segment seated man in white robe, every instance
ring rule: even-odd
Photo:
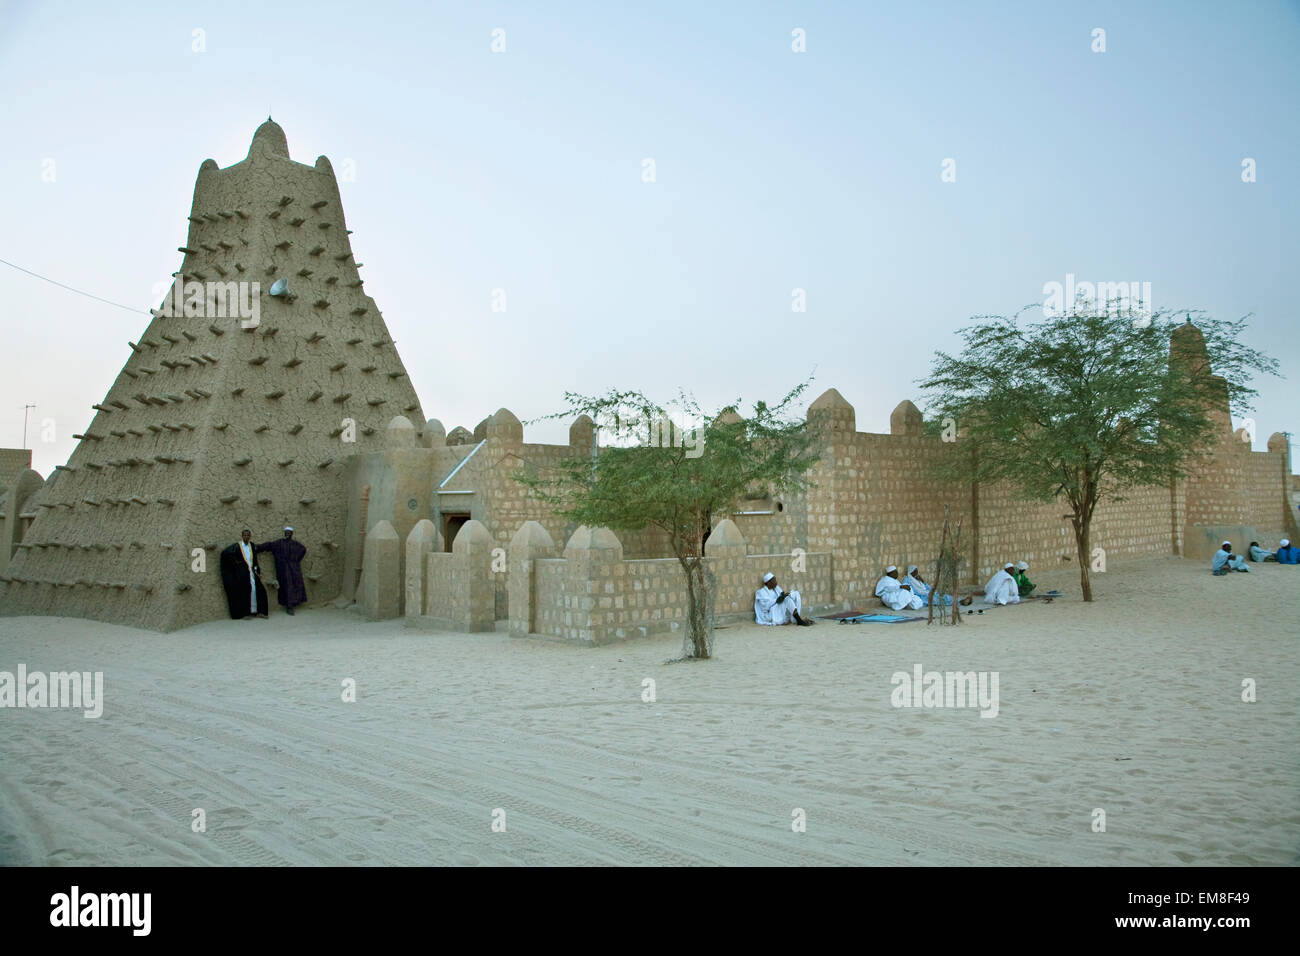
[[[914,610],[924,608],[925,604],[924,600],[912,591],[910,587],[899,580],[897,566],[891,565],[887,569],[876,585],[875,593],[885,605],[894,610],[901,610],[905,608]]]
[[[1249,572],[1249,568],[1242,556],[1233,552],[1231,542],[1225,540],[1212,559],[1212,570],[1215,575],[1224,575],[1231,571]]]
[[[930,586],[919,575],[918,565],[908,565],[907,574],[903,579],[902,584],[906,586],[926,604],[934,603],[938,606],[951,606],[954,597],[950,594],[940,595],[934,592]]]
[[[1007,562],[1001,570],[994,574],[985,587],[984,600],[985,604],[995,604],[999,605],[1018,604],[1020,600],[1018,588],[1013,573],[1016,567],[1011,562]]]
[[[1276,557],[1275,552],[1262,548],[1257,541],[1252,541],[1248,548],[1249,560],[1257,562],[1276,562]]]
[[[790,624],[801,626],[813,626],[814,622],[801,617],[802,601],[798,591],[787,592],[781,589],[772,573],[768,572],[764,575],[763,586],[757,590],[755,600],[755,616],[758,624],[768,626],[778,626]]]

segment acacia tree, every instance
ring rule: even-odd
[[[966,346],[957,358],[938,351],[929,376],[920,383],[927,395],[928,431],[956,427],[971,453],[954,455],[940,467],[944,477],[979,482],[1005,481],[1023,499],[1045,501],[1064,498],[1070,506],[1084,601],[1092,601],[1090,576],[1091,522],[1099,501],[1122,501],[1127,489],[1167,485],[1184,477],[1217,438],[1211,410],[1222,406],[1225,381],[1230,410],[1239,414],[1250,409],[1255,390],[1249,387],[1251,371],[1277,374],[1277,361],[1238,341],[1247,320],[1219,321],[1189,311],[1182,326],[1166,311],[1134,319],[1134,314],[1098,309],[1081,300],[1068,313],[1026,325],[1015,317],[977,316],[975,325],[960,330]]]
[[[664,532],[687,580],[688,620],[682,656],[702,660],[711,657],[716,581],[703,556],[704,542],[716,518],[726,517],[738,502],[759,492],[770,495],[807,488],[806,472],[819,460],[805,420],[790,417],[791,408],[810,383],[804,381],[773,406],[757,401],[748,417],[738,415],[739,401],[707,416],[693,398],[683,393],[665,408],[638,391],[611,390],[597,397],[565,392],[566,410],[544,418],[565,418],[584,413],[595,422],[602,445],[593,457],[568,459],[546,475],[527,465],[515,477],[558,513],[582,524],[619,531],[657,528]]]

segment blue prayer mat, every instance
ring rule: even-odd
[[[863,614],[855,616],[840,618],[838,623],[845,624],[854,624],[870,622],[889,623],[896,623],[922,620],[925,618],[899,615],[875,614]]]

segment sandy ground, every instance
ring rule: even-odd
[[[0,862],[11,864],[1295,864],[1300,858],[1300,746],[1297,736],[1299,568],[1268,566],[1222,579],[1177,558],[1119,563],[1095,577],[1098,602],[1080,603],[1075,571],[1034,576],[1068,592],[1065,600],[990,611],[951,629],[923,624],[723,629],[712,662],[670,663],[681,642],[668,637],[593,649],[505,636],[429,634],[324,609],[263,621],[214,623],[167,635],[70,619],[0,618],[0,670],[103,670],[106,704],[98,721],[71,710],[0,709]],[[891,674],[925,669],[999,672],[999,714],[990,720],[972,709],[894,708]],[[1257,681],[1257,703],[1241,701],[1245,678]],[[195,807],[206,813],[206,833],[190,828]],[[341,700],[346,678],[356,680],[357,701]],[[656,701],[642,701],[645,678],[655,680]],[[1105,832],[1093,832],[1094,809],[1105,810]],[[806,832],[795,832],[796,809],[806,814]],[[497,810],[504,811],[505,832],[492,829]]]

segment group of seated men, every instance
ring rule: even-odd
[[[894,610],[921,609],[930,604],[951,606],[954,599],[951,594],[939,594],[922,578],[916,565],[909,565],[905,576],[900,579],[898,566],[890,565],[877,584],[875,593],[885,605]],[[756,591],[754,607],[757,624],[768,626],[784,625],[812,626],[814,622],[802,616],[802,600],[798,591],[784,591],[773,574],[769,572],[763,576],[763,585]],[[982,592],[974,592],[960,599],[960,605],[970,605],[976,595],[982,595],[985,604],[1018,604],[1022,597],[1028,597],[1036,587],[1027,576],[1028,564],[1022,561],[1017,564],[1009,562],[989,580]]]
[[[1300,550],[1291,544],[1288,538],[1282,538],[1276,551],[1270,551],[1261,547],[1258,541],[1251,541],[1247,553],[1250,561],[1259,562],[1272,562],[1295,565],[1300,563]],[[1227,575],[1230,571],[1249,572],[1247,557],[1235,552],[1230,541],[1225,540],[1212,559],[1212,571],[1216,576]]]
[[[940,594],[923,580],[916,565],[909,565],[905,576],[900,579],[898,566],[890,565],[877,583],[875,593],[882,603],[894,610],[921,609],[929,604],[951,606],[955,597],[950,594]],[[984,603],[1002,605],[1019,603],[1021,598],[1030,596],[1036,586],[1029,579],[1027,573],[1029,566],[1024,560],[1015,564],[1008,562],[987,582],[982,592],[973,592],[958,600],[960,605],[970,605],[976,596],[983,596]]]
[[[931,604],[951,607],[954,597],[950,594],[938,594],[920,575],[918,565],[909,565],[901,578],[897,565],[890,565],[876,584],[875,594],[884,605],[894,610],[920,610]],[[778,584],[773,573],[766,573],[755,597],[755,615],[758,624],[812,626],[814,622],[801,616],[802,602],[798,591],[784,591]],[[976,596],[982,596],[984,603],[992,605],[1018,604],[1023,597],[1029,597],[1036,587],[1027,576],[1029,565],[1023,560],[1017,563],[1008,562],[990,578],[983,590],[970,593],[957,602],[962,605],[970,605]],[[1250,543],[1248,554],[1250,561],[1300,565],[1300,550],[1283,537],[1276,551],[1264,550],[1256,540]],[[1232,571],[1249,572],[1245,557],[1234,552],[1230,541],[1224,541],[1211,562],[1214,575],[1224,575]]]

